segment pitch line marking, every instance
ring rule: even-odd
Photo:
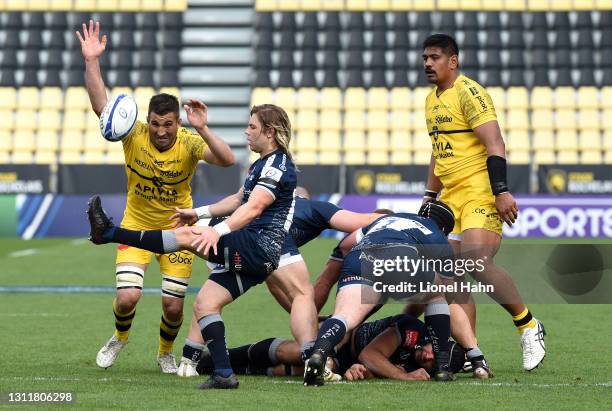
[[[587,384],[561,383],[498,383],[476,382],[455,382],[451,385],[461,385],[485,387],[516,387],[518,388],[523,387],[546,388],[571,387],[585,388],[590,387],[595,387],[612,388],[612,381],[608,381],[604,382]],[[366,381],[356,381],[360,384],[375,385],[393,385],[397,382],[389,381],[374,381],[370,380]],[[285,380],[283,381],[271,381],[272,384],[296,384],[303,385],[303,382],[298,380]],[[331,383],[329,385],[348,384],[354,383],[352,381],[343,381]]]
[[[14,258],[29,256],[35,254],[40,250],[37,249],[32,248],[28,249],[25,249],[12,252],[8,254],[9,257]]]

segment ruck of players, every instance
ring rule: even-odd
[[[312,200],[300,183],[299,166],[289,150],[293,129],[284,108],[271,104],[252,106],[244,132],[249,149],[260,157],[249,167],[243,185],[216,203],[193,206],[188,179],[180,184],[163,178],[160,184],[175,184],[179,194],[173,203],[138,196],[136,182],[160,178],[156,158],[181,158],[181,168],[163,171],[191,175],[199,159],[223,167],[235,162],[227,144],[207,127],[207,105],[193,98],[184,106],[190,123],[198,134],[181,127],[176,98],[164,94],[152,97],[146,124],[140,123],[123,141],[128,179],[128,205],[122,222],[116,226],[104,212],[100,196],[91,197],[87,210],[93,244],[119,243],[116,263],[117,295],[113,303],[115,333],[99,351],[96,364],[103,368],[111,367],[127,347],[128,336],[142,287],[144,273],[152,255],[161,262],[163,308],[157,359],[162,371],[185,378],[203,376],[199,389],[233,389],[239,386],[238,375],[301,376],[306,387],[371,378],[444,382],[456,380],[456,373],[465,372],[479,379],[492,379],[496,353],[478,346],[476,323],[476,306],[471,295],[469,277],[509,314],[519,334],[523,369],[530,372],[541,364],[545,356],[544,327],[525,305],[510,275],[493,260],[501,245],[503,224],[513,225],[520,211],[508,188],[505,149],[492,100],[484,87],[460,73],[460,50],[453,37],[438,33],[426,38],[421,51],[426,78],[434,87],[423,103],[428,131],[433,150],[423,201],[418,209],[399,213],[385,209],[364,213],[351,212],[329,202]],[[238,347],[228,347],[222,309],[263,282],[287,314],[287,326],[294,339],[284,340],[273,335],[260,335],[261,340]],[[79,35],[86,64],[87,86],[94,111],[99,114],[107,99],[97,59],[103,52],[107,41],[99,38],[99,25],[92,22]],[[194,270],[211,270],[203,284],[190,284],[200,288],[190,313],[190,325],[178,365],[171,351],[183,320],[183,304],[193,265],[167,271],[162,261],[175,251],[194,256]],[[344,234],[314,284],[299,248],[330,228]],[[337,291],[332,312],[320,312],[334,286]],[[387,302],[395,312],[392,316],[372,319]],[[139,147],[146,147],[151,156],[138,159]],[[139,167],[137,160],[152,164],[146,171]],[[519,344],[509,340],[507,350]],[[399,268],[394,262],[410,262]]]

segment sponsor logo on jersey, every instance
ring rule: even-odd
[[[267,166],[269,167],[264,167],[261,173],[262,177],[271,179],[277,182],[279,182],[283,174],[283,172],[279,169],[272,167]]]
[[[163,188],[160,186],[155,186],[141,185],[141,183],[137,183],[135,187],[135,188],[143,193],[158,194],[158,195],[169,196],[178,196],[178,191],[174,189],[171,189],[167,190]]]
[[[192,264],[192,258],[190,253],[182,252],[174,252],[176,253],[171,253],[168,255],[168,259],[170,263],[175,264],[175,263],[182,264]]]
[[[453,118],[449,116],[445,115],[439,115],[435,117],[435,120],[437,124],[447,123],[451,123],[453,120]]]
[[[481,95],[479,95],[475,97],[478,101],[479,102],[481,107],[483,110],[487,110],[488,108],[488,107],[484,99]]]
[[[137,158],[135,158],[134,161],[136,164],[146,170],[153,171],[153,167],[141,160]]]
[[[404,347],[409,348],[413,348],[415,347],[418,340],[419,334],[419,332],[415,330],[406,330],[405,332],[405,336]]]
[[[469,87],[469,91],[471,92],[473,96],[475,96],[479,93],[477,88],[475,87]]]
[[[235,252],[233,256],[233,261],[234,267],[236,271],[241,271],[242,267],[241,260],[241,256],[239,252],[240,251],[235,251]]]

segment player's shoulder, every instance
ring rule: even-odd
[[[128,137],[131,138],[148,138],[148,124],[144,122],[140,121],[136,121],[134,128],[131,132]],[[124,139],[124,141],[126,140],[128,139]]]
[[[203,139],[201,137],[196,133],[190,129],[185,127],[179,127],[177,131],[177,138],[183,140],[195,140],[199,141]]]
[[[463,94],[470,97],[474,97],[478,95],[484,95],[487,93],[485,87],[480,84],[476,81],[462,74],[457,78],[455,85],[458,93],[461,95]]]

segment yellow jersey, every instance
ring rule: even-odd
[[[433,89],[426,98],[426,121],[429,135],[431,139],[433,155],[435,160],[434,174],[439,177],[444,187],[450,187],[460,183],[473,174],[486,169],[487,152],[486,148],[474,134],[473,129],[485,123],[497,119],[492,99],[483,87],[476,82],[463,75],[459,75],[452,87],[444,91],[437,97],[437,88]]]
[[[176,141],[170,149],[162,152],[158,151],[150,141],[147,123],[137,122],[132,132],[122,141],[124,153],[127,179],[127,202],[121,226],[130,229],[164,229],[171,228],[172,222],[169,218],[174,212],[174,207],[185,208],[192,208],[191,188],[190,184],[199,160],[203,160],[207,145],[202,137],[183,127],[178,128]]]

